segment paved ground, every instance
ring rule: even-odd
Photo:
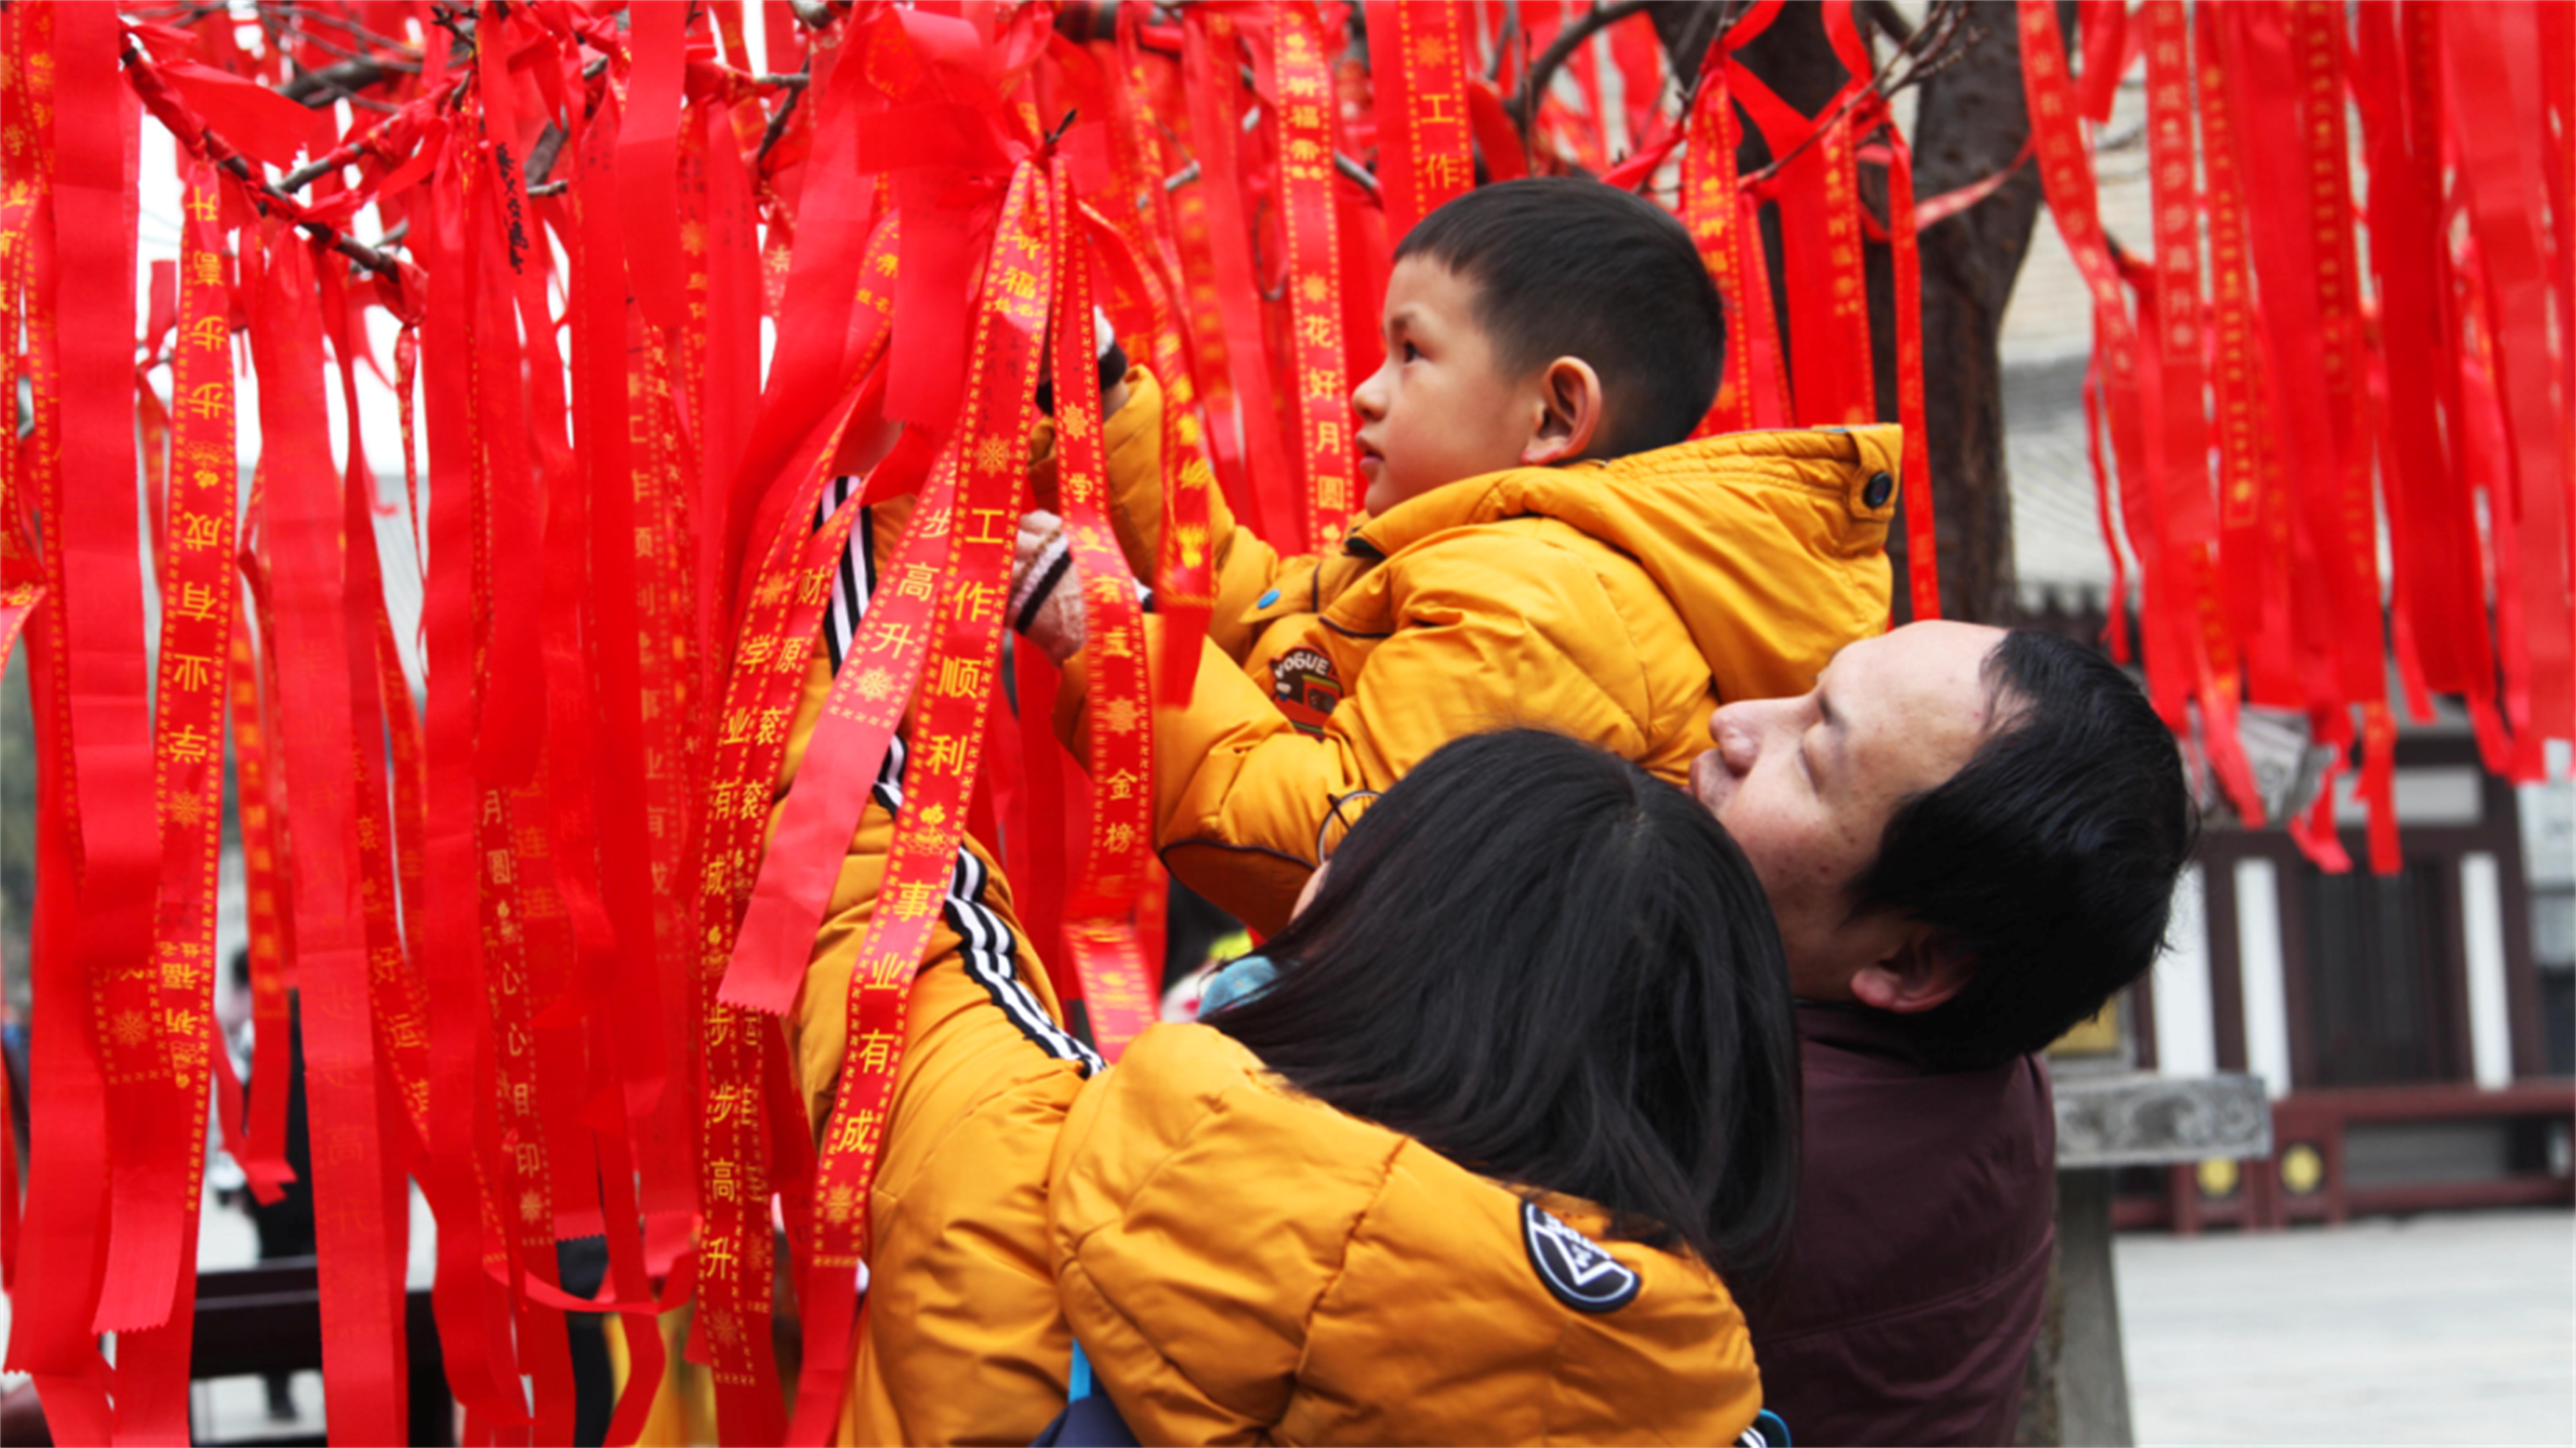
[[[2257,1235],[2216,1233],[2188,1240],[2159,1235],[2122,1236],[2115,1249],[2136,1430],[2140,1444],[2576,1444],[2576,1215],[2559,1211],[2449,1214]],[[229,1437],[293,1429],[266,1421],[255,1378],[199,1385],[198,1426]],[[246,1264],[256,1252],[245,1219],[216,1210],[206,1217],[200,1248],[209,1267]],[[301,1426],[319,1425],[319,1378],[307,1373],[295,1383]],[[416,1206],[413,1276],[426,1281],[425,1216]],[[0,1337],[6,1337],[7,1302],[0,1297]]]
[[[2140,1444],[2576,1444],[2576,1216],[2563,1210],[2440,1214],[2253,1235],[2124,1235],[2115,1250],[2135,1426]]]

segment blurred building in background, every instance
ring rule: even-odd
[[[2516,787],[2484,773],[2465,712],[2445,702],[2430,724],[2401,719],[2394,790],[2405,864],[2397,876],[2323,873],[2278,828],[2245,830],[2216,808],[2178,899],[2170,951],[2089,1047],[2166,1075],[2245,1071],[2261,1077],[2274,1104],[2271,1159],[2126,1170],[2115,1218],[2126,1225],[2266,1224],[2438,1207],[2576,1202],[2569,1162],[2576,1065],[2576,787],[2562,751],[2551,783]],[[2005,402],[2019,600],[2030,622],[2097,639],[2111,614],[2112,573],[2099,516],[2082,402],[2090,331],[2089,299],[2061,241],[2043,220],[2007,315]],[[2150,237],[2143,145],[2129,166],[2107,153],[2101,163],[2104,222],[2114,237]],[[2337,818],[2353,860],[2367,861],[2363,815],[2347,773],[2337,781]],[[2108,134],[2120,134],[2138,100],[2125,94]]]

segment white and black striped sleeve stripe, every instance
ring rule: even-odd
[[[1032,1042],[1052,1057],[1076,1062],[1086,1078],[1105,1065],[1093,1049],[1057,1025],[1017,972],[1016,939],[1005,921],[984,902],[990,871],[971,850],[959,849],[945,908],[946,919],[962,940],[961,954],[969,975],[985,987],[997,1006]]]
[[[1017,941],[1006,922],[985,901],[990,871],[970,850],[959,848],[943,913],[961,939],[965,967],[1021,1032],[1053,1058],[1076,1061],[1086,1077],[1104,1064],[1095,1051],[1057,1024],[1018,973]],[[854,526],[835,575],[836,586],[824,621],[825,641],[835,675],[843,664],[875,587],[873,509],[863,509]],[[872,791],[875,801],[892,815],[902,810],[907,746],[900,732],[889,741],[887,757]],[[858,477],[836,477],[818,504],[815,526],[818,530],[863,482]]]

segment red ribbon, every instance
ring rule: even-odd
[[[1864,132],[1883,127],[1887,141],[1862,150],[1859,159],[1883,162],[1888,172],[1887,208],[1895,287],[1895,371],[1899,419],[1903,434],[1902,465],[1908,547],[1909,608],[1916,621],[1940,619],[1939,560],[1932,481],[1930,477],[1921,318],[1921,286],[1911,152],[1880,97],[1874,91],[1854,110],[1853,127]]]
[[[2203,9],[2194,19],[2211,277],[2212,374],[2219,449],[2219,526],[2223,615],[2244,665],[2247,695],[2282,707],[2298,704],[2301,690],[2292,664],[2287,576],[2287,525],[2253,294],[2237,127],[2221,60],[2222,35],[2217,11]]]
[[[2511,443],[2502,460],[2509,465],[2522,648],[2508,651],[2508,672],[2528,679],[2528,717],[2517,721],[2516,778],[2541,778],[2544,739],[2576,737],[2576,623],[2572,618],[2568,533],[2576,512],[2571,492],[2565,399],[2554,402],[2545,320],[2552,310],[2549,248],[2530,200],[2548,189],[2535,140],[2544,134],[2540,89],[2529,60],[2539,54],[2535,19],[2529,9],[2478,6],[2438,11],[2448,101],[2457,108],[2460,163],[2494,323],[2492,365]],[[2569,289],[2562,255],[2555,276],[2560,295]],[[2519,671],[2511,667],[2515,652],[2525,661]]]
[[[993,241],[965,381],[972,409],[943,450],[910,528],[924,542],[949,535],[950,563],[922,673],[900,813],[873,911],[860,941],[849,987],[848,1051],[814,1174],[811,1265],[804,1279],[806,1360],[790,1440],[818,1444],[834,1430],[851,1358],[857,1268],[868,1252],[871,1191],[904,1046],[909,996],[960,849],[976,764],[969,752],[998,688],[996,673],[1013,526],[1024,507],[1025,436],[1033,420],[1031,367],[1051,290],[1040,228],[1048,200],[1033,166],[1024,165],[1012,181]]]
[[[137,508],[129,488],[76,486],[65,489],[60,526],[70,742],[80,801],[79,954],[107,1081],[112,1170],[108,1256],[93,1331],[145,1328],[167,1320],[180,1269],[185,1135],[195,1125],[179,1096],[152,942],[152,913],[161,858],[152,781],[151,719],[146,687]],[[53,186],[61,380],[61,445],[85,457],[132,458],[133,230],[127,211],[133,119],[131,97],[116,80],[117,22],[109,12],[74,7],[61,12],[53,54],[60,110]]]
[[[388,1442],[403,1434],[401,1347],[404,1337],[398,1243],[387,1238],[385,1150],[369,1026],[367,954],[350,775],[350,685],[343,625],[343,501],[327,457],[314,272],[299,240],[269,247],[251,300],[253,350],[258,365],[272,544],[285,768],[298,831],[293,890],[308,1095],[314,1145],[316,1219],[331,1433],[335,1443]]]
[[[1072,556],[1082,581],[1088,697],[1091,827],[1065,925],[1093,1043],[1110,1062],[1154,1019],[1155,1006],[1131,913],[1153,849],[1151,688],[1137,587],[1108,521],[1102,407],[1092,342],[1089,267],[1076,240],[1070,167],[1058,161],[1049,242],[1057,269],[1052,346],[1059,489]]]
[[[1469,133],[1465,47],[1459,29],[1459,8],[1445,1],[1367,0],[1365,7],[1372,47],[1372,70],[1387,236],[1398,243],[1422,217],[1473,185],[1472,139]]]
[[[1290,4],[1277,13],[1269,48],[1261,53],[1278,100],[1273,105],[1287,252],[1290,394],[1299,429],[1300,453],[1308,511],[1304,534],[1308,547],[1335,547],[1361,506],[1350,417],[1339,241],[1333,211],[1334,99],[1324,59],[1321,25],[1310,4]]]
[[[1224,14],[1194,10],[1184,17],[1184,83],[1189,95],[1190,137],[1203,173],[1216,297],[1250,482],[1247,515],[1259,535],[1290,551],[1303,551],[1308,543],[1276,411],[1269,358],[1264,344],[1236,144],[1239,117],[1234,99],[1241,89],[1233,78],[1238,39],[1234,21]]]

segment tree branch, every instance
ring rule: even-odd
[[[400,53],[411,53],[410,43],[382,35],[349,18],[324,10],[311,10],[290,0],[267,0],[270,4],[288,13],[298,25],[311,24],[326,24],[339,29],[361,43]],[[202,14],[227,8],[221,5],[195,6]]]
[[[279,93],[288,99],[312,108],[327,104],[342,94],[351,94],[386,81],[399,72],[418,73],[418,66],[405,67],[393,62],[361,57],[342,61],[319,69],[301,71],[279,88]]]
[[[1556,74],[1581,45],[1614,23],[1645,11],[1652,0],[1613,0],[1607,4],[1596,3],[1593,8],[1563,27],[1558,35],[1530,66],[1521,86],[1505,104],[1505,111],[1517,128],[1527,125]]]
[[[752,169],[755,174],[759,172],[772,148],[783,135],[801,99],[806,92],[803,85],[790,90],[778,109],[770,119],[752,161]],[[810,75],[810,56],[805,69],[801,74]]]
[[[250,192],[248,199],[264,212],[279,211],[295,225],[371,271],[398,275],[400,263],[327,223],[310,219],[294,198],[271,183],[238,150],[175,99],[151,62],[129,37],[121,47],[120,60],[127,81],[143,104],[172,132],[174,139],[191,155],[214,164]],[[193,122],[196,135],[186,133]]]

